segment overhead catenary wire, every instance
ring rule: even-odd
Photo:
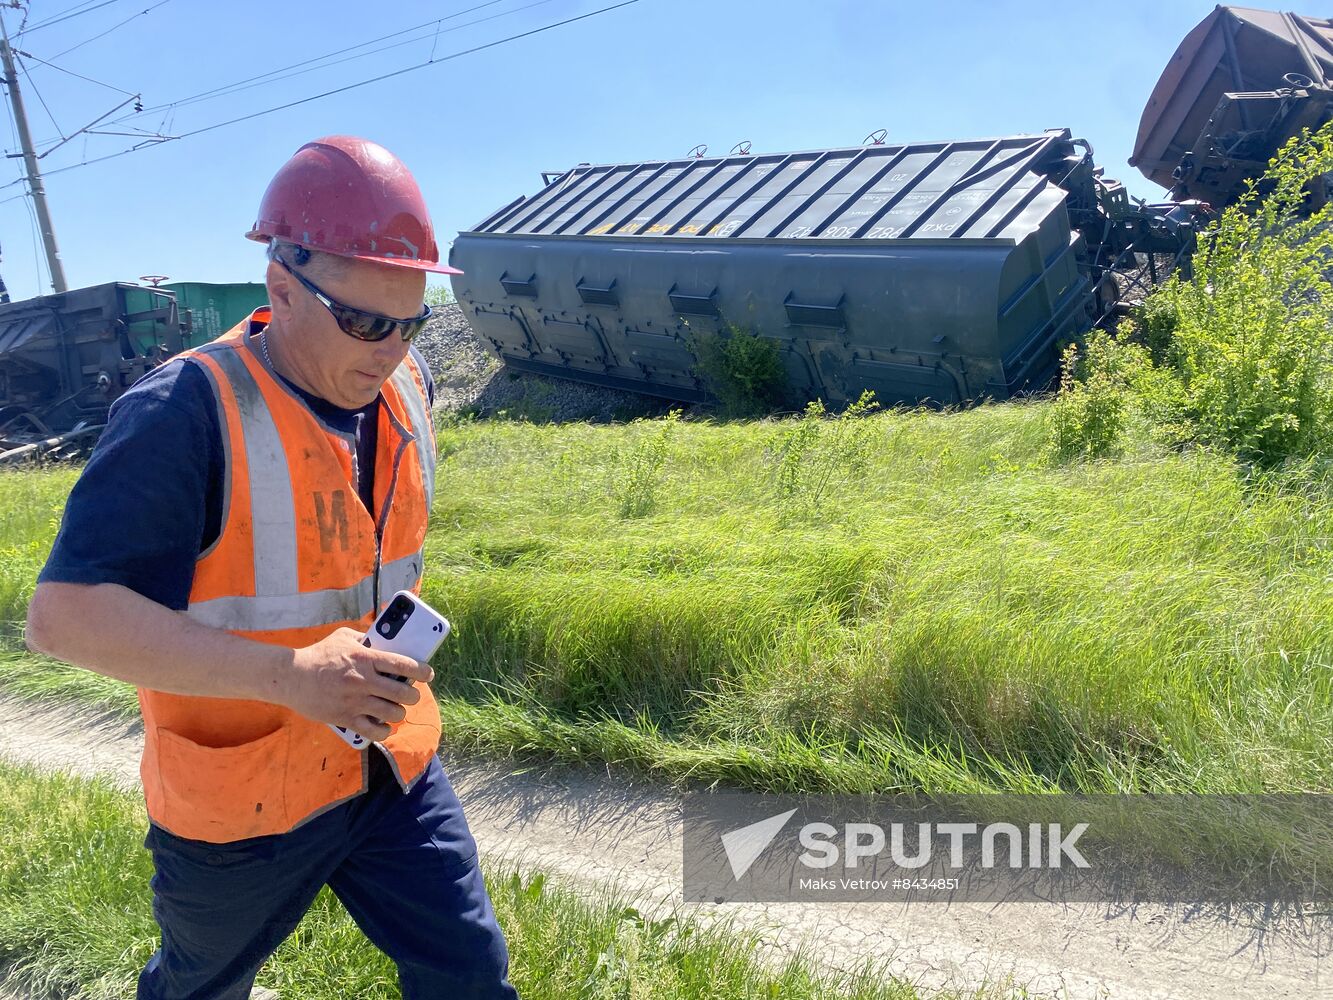
[[[137,104],[140,95],[134,94],[114,88],[110,88],[126,95],[129,99],[121,102],[115,107],[101,115],[82,128],[67,136],[56,121],[49,107],[46,103],[35,83],[32,79],[22,58],[17,58],[27,54],[11,47],[11,51],[16,57],[15,61],[19,68],[24,74],[53,124],[61,136],[60,140],[36,157],[41,159],[79,135],[88,133],[92,126],[100,123],[105,119],[116,112],[129,103],[133,102]],[[154,137],[161,138],[167,138],[158,132]],[[125,133],[97,133],[101,134],[127,134]],[[53,67],[58,69],[62,67]]]
[[[274,82],[274,78],[286,79],[281,74],[317,63],[391,39],[437,26],[442,23],[504,2],[504,0],[488,0],[481,3],[439,18],[340,49],[178,99],[146,107],[145,111],[154,112],[168,108],[177,108],[248,89],[250,85]],[[532,3],[447,29],[452,31],[519,12],[552,0],[537,0]],[[424,34],[396,44],[409,44],[426,39]],[[386,46],[352,58],[374,54],[396,46]],[[325,65],[336,65],[347,60],[339,60]],[[316,65],[315,70],[325,67]]]
[[[94,11],[121,1],[122,0],[101,0],[103,1],[92,6],[82,5],[85,9],[71,10],[63,16],[59,14],[24,29],[24,34],[29,34],[46,27],[51,26]]]
[[[67,138],[63,130],[59,125],[54,116],[31,77],[23,60],[18,57],[18,52],[11,49],[14,53],[16,63],[26,79],[41,105],[62,139]]]
[[[446,62],[540,33],[637,3],[639,0],[624,0],[584,14],[568,18],[493,41],[454,52],[438,58],[431,58],[419,63],[360,81],[256,112],[183,133],[176,138],[183,139],[308,103],[374,83],[397,77],[434,64]]]
[[[296,100],[192,130],[173,137],[147,139],[129,148],[81,162],[42,172],[47,177],[118,158],[151,147],[196,136],[352,90],[456,59],[587,19],[638,3],[640,0],[623,0],[617,3],[485,43],[460,50],[386,73]],[[1,191],[20,181],[0,185]]]
[[[102,38],[134,20],[153,11],[171,1],[169,0],[160,0],[155,4],[138,12],[97,34],[63,50],[55,54],[52,58],[59,58],[84,46]]]
[[[73,71],[44,59],[35,56],[25,51],[15,49],[15,53],[26,59],[34,61],[57,71],[106,88],[131,97],[136,96],[129,91]]]
[[[10,47],[16,57],[16,62],[27,78],[37,96],[60,135],[60,141],[43,140],[55,142],[36,158],[41,159],[79,135],[89,133],[94,125],[98,124],[130,102],[138,103],[140,95],[129,92],[75,73],[53,63],[49,63],[21,50]],[[66,136],[54,117],[27,69],[24,58],[33,59],[72,76],[92,82],[127,96],[129,100],[123,101],[115,107],[99,116],[87,125],[75,131],[72,135]],[[129,135],[129,133],[99,131],[93,134],[106,134]],[[159,138],[166,138],[160,133],[146,133],[146,130],[135,129],[141,133],[152,134]]]
[[[153,113],[161,110],[166,111],[164,122],[177,108],[237,93],[253,87],[275,82],[377,53],[394,47],[425,40],[426,34],[341,60],[325,62],[338,56],[374,45],[379,42],[432,28],[439,32],[439,24],[505,2],[505,0],[487,0],[448,15],[298,62],[168,102],[149,106],[112,120],[109,124],[124,124],[134,119],[142,111]],[[525,5],[449,28],[445,32],[454,31],[548,3],[553,0],[536,0]],[[35,144],[41,146],[55,142],[56,138],[43,138]],[[311,66],[309,70],[288,73],[303,66]],[[158,132],[166,131],[165,124],[159,127]]]
[[[215,97],[231,96],[242,91],[264,86],[310,73],[407,45],[424,42],[430,35],[423,35],[397,42],[354,55],[276,76],[272,76],[255,82],[248,82],[245,86],[235,85],[221,93],[208,97],[185,102],[191,104],[213,99]],[[442,34],[456,31],[554,2],[554,0],[531,0],[531,2],[515,8],[453,26],[437,33]],[[174,103],[171,107],[181,107],[182,103]],[[120,122],[128,119],[123,117]]]
[[[76,1],[56,10],[43,13],[42,19],[52,19],[56,17],[62,16],[79,8],[87,7],[97,2],[97,0],[74,0]],[[32,4],[32,0],[21,0],[26,7],[30,8]],[[43,0],[44,5],[47,0]]]
[[[115,134],[132,135],[132,133],[126,133],[94,131],[93,126],[100,124],[111,115],[133,101],[137,101],[137,94],[132,96],[98,117],[76,131],[72,135],[37,155],[37,159],[41,159],[79,135],[84,135],[84,155],[86,159],[87,139],[88,134]],[[159,133],[152,137],[160,139],[174,138],[163,134]],[[142,134],[142,130],[138,131]]]
[[[98,0],[77,0],[79,1],[45,15],[41,20],[53,20],[58,17],[77,12],[79,8],[89,7],[98,2]],[[31,14],[32,0],[6,0],[16,6],[21,5],[24,12],[23,18],[15,38],[27,28],[27,23]]]
[[[32,0],[0,0],[5,5],[23,10],[19,26],[11,38],[11,43],[15,42],[26,31],[32,11]],[[79,2],[54,13],[51,17],[68,12],[75,8],[87,6],[97,1],[95,0],[79,0]]]
[[[96,0],[76,0],[76,2],[46,14],[44,18],[53,18],[69,12],[77,8],[88,6],[98,1]],[[32,5],[32,0],[18,0],[23,5],[25,12],[25,24]]]
[[[50,267],[45,265],[44,255],[40,249],[40,226],[31,199],[25,197],[24,204],[31,224],[32,246],[36,270],[40,289],[50,283]]]

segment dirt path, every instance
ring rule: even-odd
[[[693,905],[685,908],[698,917],[761,929],[774,959],[803,946],[809,959],[830,967],[851,968],[872,955],[894,973],[927,988],[1003,983],[1008,977],[1037,996],[1126,1000],[1272,998],[1311,998],[1333,994],[1333,916],[1300,926],[1271,927],[1253,913],[1233,917],[1194,907],[1110,907],[1093,904],[820,904]],[[680,824],[678,800],[653,786],[590,769],[519,769],[512,765],[458,760],[443,758],[485,859],[519,861],[525,868],[544,870],[594,900],[607,884],[653,909],[679,906]],[[0,697],[0,756],[89,775],[103,773],[137,789],[141,728],[135,724]]]

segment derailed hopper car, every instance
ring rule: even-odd
[[[42,454],[52,457],[72,457],[82,453],[105,425],[110,406],[140,376],[183,348],[183,331],[175,296],[168,291],[125,283],[109,283],[0,305],[0,465]]]
[[[1259,177],[1282,144],[1305,128],[1315,130],[1333,117],[1333,21],[1289,13],[1219,5],[1183,39],[1158,81],[1143,112],[1131,162],[1153,181],[1171,190],[1171,197],[1201,199],[1220,209],[1240,198],[1247,181]],[[1325,190],[1314,190],[1318,204],[1328,195]]]
[[[958,404],[1046,386],[1058,367],[1059,348],[1108,313],[1125,288],[1160,263],[1165,272],[1189,252],[1193,227],[1188,208],[1166,215],[1131,204],[1120,185],[1100,179],[1087,145],[1061,129],[1034,136],[578,167],[557,176],[537,195],[517,200],[457,237],[449,259],[464,271],[452,288],[478,334],[510,367],[695,402],[709,397],[697,373],[690,338],[747,330],[779,342],[794,402],[817,397],[838,405],[872,389],[880,401]]]
[[[186,347],[209,341],[268,300],[264,284],[181,282],[159,288],[116,282],[0,304],[0,465],[35,458],[76,458],[89,451],[106,422],[111,405],[139,378]]]

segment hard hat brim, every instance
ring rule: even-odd
[[[386,257],[374,255],[341,254],[328,250],[320,250],[335,256],[340,256],[346,259],[355,259],[378,265],[411,269],[443,274],[464,274],[462,270],[450,266],[444,263],[403,257]],[[247,239],[265,243],[270,242],[274,237],[260,229],[253,229],[245,234]],[[316,247],[311,249],[321,249]]]
[[[353,259],[379,265],[411,269],[443,274],[464,274],[462,270],[450,266],[444,263],[410,258],[395,258],[372,255],[345,255],[346,259]]]

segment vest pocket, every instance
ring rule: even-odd
[[[200,745],[162,726],[156,730],[159,768],[165,814],[160,821],[163,826],[182,837],[219,843],[288,830],[285,783],[291,734],[290,723],[283,723],[278,729],[252,741],[233,746],[211,747]]]

